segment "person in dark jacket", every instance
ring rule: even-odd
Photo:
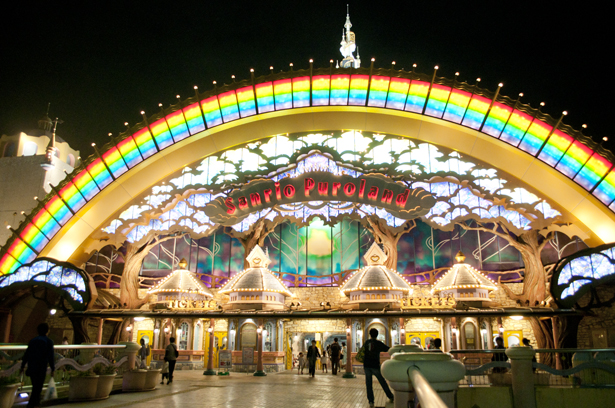
[[[491,362],[506,362],[508,358],[504,351],[499,353],[493,353]],[[494,349],[501,350],[505,350],[504,339],[500,336],[495,338],[496,345]],[[505,373],[508,371],[507,368],[501,367],[494,367],[492,370],[493,373]]]
[[[169,365],[168,370],[168,378],[167,385],[171,383],[173,379],[173,375],[176,363],[177,358],[179,354],[175,342],[176,340],[174,336],[169,339],[170,343],[166,348],[165,351],[164,361],[168,362]]]
[[[46,335],[49,331],[49,326],[45,323],[40,323],[37,328],[38,336],[33,338],[29,343],[26,351],[23,357],[21,367],[21,373],[27,365],[26,375],[30,377],[32,384],[32,391],[27,407],[40,407],[41,394],[45,379],[48,365],[51,369],[51,377],[53,377],[55,372],[54,351],[54,342]]]
[[[365,351],[364,358],[364,369],[367,392],[367,396],[370,407],[374,407],[374,402],[375,398],[373,393],[372,376],[376,376],[385,393],[391,402],[394,400],[394,396],[380,371],[380,353],[389,351],[389,347],[377,339],[378,333],[378,329],[373,328],[369,331],[370,339],[365,342],[363,346]]]
[[[338,370],[340,369],[339,365],[341,353],[341,347],[338,342],[338,338],[334,338],[334,342],[331,345],[331,350],[330,357],[331,361],[332,373],[333,375],[337,375]]]
[[[307,353],[307,358],[309,366],[309,373],[313,378],[315,375],[315,368],[317,359],[321,357],[318,347],[316,345],[316,341],[312,340],[311,344],[313,344],[308,348]]]

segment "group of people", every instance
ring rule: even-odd
[[[364,343],[363,348],[365,352],[363,364],[364,367],[367,396],[370,407],[374,407],[373,377],[375,376],[389,399],[392,403],[394,397],[386,381],[380,371],[380,353],[389,351],[389,347],[381,341],[377,340],[378,334],[378,329],[372,328],[369,333],[370,339]],[[316,362],[320,357],[323,368],[323,372],[327,372],[327,366],[329,359],[331,363],[332,374],[335,376],[340,369],[340,363],[344,358],[346,351],[345,343],[339,344],[338,338],[334,338],[334,342],[320,353],[315,340],[312,341],[310,346],[307,351],[306,356],[301,352],[298,359],[298,368],[299,374],[302,374],[306,364],[309,366],[309,375],[314,378],[316,367]]]
[[[340,344],[338,338],[334,338],[334,342],[321,351],[318,349],[316,340],[312,340],[311,344],[308,348],[306,355],[300,352],[298,358],[298,373],[302,375],[306,365],[308,366],[308,371],[310,376],[314,377],[316,369],[316,364],[319,359],[321,363],[323,372],[328,373],[328,365],[331,364],[332,375],[337,375],[338,371],[342,371],[340,365],[345,361],[346,347],[345,343]]]

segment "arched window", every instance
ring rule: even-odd
[[[371,329],[376,329],[378,330],[378,334],[377,339],[381,341],[386,343],[386,329],[383,324],[376,322],[371,324],[370,324],[367,331],[367,336],[371,336],[370,335],[369,333]]]
[[[183,322],[180,324],[180,328],[181,332],[178,337],[179,337],[179,343],[178,345],[180,350],[187,350],[188,348],[188,341],[190,333],[190,328],[187,322]]]
[[[17,148],[15,142],[11,141],[7,143],[4,149],[3,156],[4,157],[12,157],[16,156],[17,150],[16,152]]]
[[[68,163],[71,167],[75,167],[75,158],[72,154],[68,154],[67,157],[67,165]]]
[[[37,154],[38,149],[38,145],[35,143],[31,141],[25,141],[23,147],[22,152],[22,156],[33,156]]]
[[[201,350],[202,348],[202,327],[200,323],[200,322],[196,324],[194,332],[193,343],[193,350]]]
[[[462,330],[463,334],[462,339],[463,341],[462,348],[472,350],[477,348],[477,343],[478,337],[476,331],[476,327],[472,321],[468,321],[463,324]]]
[[[267,322],[265,325],[266,334],[264,337],[264,346],[263,350],[266,351],[274,351],[275,347],[275,334],[276,336],[275,328],[274,324],[271,322]]]

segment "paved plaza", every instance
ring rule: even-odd
[[[158,385],[155,391],[135,393],[118,393],[103,401],[65,404],[59,405],[74,408],[142,407],[147,408],[196,407],[291,408],[343,408],[368,407],[364,376],[359,375],[354,379],[344,379],[341,374],[335,375],[317,373],[315,379],[305,375],[298,375],[296,370],[256,377],[242,373],[233,373],[229,376],[204,376],[201,371],[180,371],[175,373],[174,381],[169,385]],[[392,403],[386,403],[387,398],[374,378],[375,403],[377,407],[393,407]]]

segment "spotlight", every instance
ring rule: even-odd
[[[52,309],[49,311],[50,315],[55,315],[57,311],[56,309]]]

